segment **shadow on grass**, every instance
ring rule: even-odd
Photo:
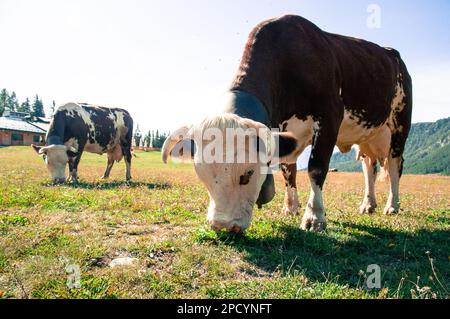
[[[62,185],[45,184],[45,186],[51,187],[55,187],[60,186],[67,187],[75,189],[94,190],[112,190],[122,188],[138,188],[145,187],[151,190],[164,190],[172,188],[172,185],[168,183],[150,183],[136,182],[130,181],[132,182],[120,181],[115,181],[113,182],[91,182],[93,183],[86,182],[70,183],[60,184]]]
[[[348,285],[353,288],[363,288],[366,281],[365,277],[369,265],[378,264],[381,268],[383,288],[388,288],[391,297],[411,297],[411,289],[417,289],[417,283],[420,288],[429,287],[441,298],[449,298],[450,267],[448,267],[450,240],[449,232],[441,230],[435,231],[421,230],[415,233],[399,232],[388,229],[347,223],[342,223],[343,228],[339,233],[325,233],[317,234],[304,232],[295,227],[283,225],[276,227],[272,235],[257,236],[252,234],[233,236],[223,234],[219,235],[219,241],[223,244],[232,246],[245,254],[246,260],[268,273],[279,271],[284,275],[291,275],[295,272],[304,274],[310,281],[321,282],[332,282],[342,285]],[[332,236],[347,236],[343,240]]]

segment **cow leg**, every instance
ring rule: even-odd
[[[108,158],[107,167],[103,177],[103,179],[109,179],[111,171],[113,167],[115,161],[114,158],[114,154],[112,154],[108,153]]]
[[[131,123],[128,123],[128,131],[121,143],[122,153],[125,159],[126,167],[126,181],[131,181],[132,178],[131,173],[131,169],[132,151],[131,153],[133,134],[133,123],[131,119]]]
[[[403,155],[410,128],[412,108],[412,104],[411,93],[407,89],[406,105],[404,109],[394,115],[395,116],[394,125],[392,132],[391,146],[387,163],[385,163],[385,167],[388,171],[390,184],[390,193],[384,212],[387,215],[395,214],[399,212],[400,208],[399,187],[401,177],[403,173],[403,168],[404,160]],[[408,88],[407,84],[404,88]]]
[[[394,158],[391,154],[386,165],[388,165],[387,170],[388,168],[390,187],[390,191],[387,203],[384,212],[386,215],[390,215],[398,213],[400,208],[399,185],[403,167],[403,158],[402,156]]]
[[[69,174],[66,181],[68,182],[72,182],[77,177],[76,174],[76,170],[74,170],[74,168],[75,158],[70,157],[68,162],[69,170]]]
[[[131,181],[132,177],[131,176],[131,163],[132,157],[131,148],[131,144],[129,145],[122,145],[122,151],[125,159],[126,167],[126,181]]]
[[[374,213],[377,206],[376,200],[375,189],[375,184],[377,173],[377,162],[372,160],[366,155],[362,162],[363,169],[365,181],[365,194],[364,199],[361,205],[360,210],[361,214],[370,214]]]
[[[297,170],[297,164],[282,164],[282,170],[286,185],[286,189],[284,206],[283,213],[286,215],[298,215],[298,210],[300,206],[299,202],[296,182]]]
[[[326,220],[322,194],[323,188],[328,171],[330,161],[336,142],[340,124],[342,120],[342,116],[330,114],[329,120],[316,121],[313,137],[312,150],[309,162],[308,172],[310,180],[311,186],[310,196],[301,225],[301,228],[306,231],[318,232],[323,231],[326,227]]]
[[[387,163],[384,163],[384,169],[388,170],[388,174],[390,183],[390,192],[384,212],[386,215],[390,215],[398,213],[400,209],[399,187],[400,181],[403,171],[404,160],[403,155],[408,135],[410,130],[412,103],[410,96],[407,100],[407,106],[403,111],[395,114],[394,127],[392,133],[391,146]]]
[[[323,203],[323,199],[322,194],[323,184],[317,181],[323,178],[324,174],[318,171],[309,174],[311,186],[310,197],[302,220],[301,227],[304,231],[319,232],[325,230],[326,226],[326,215]]]
[[[132,157],[130,153],[130,156],[125,156],[126,168],[126,179],[127,181],[131,181],[132,180],[131,171],[131,159]]]
[[[72,183],[78,183],[79,180],[77,170],[78,170],[78,166],[81,159],[82,153],[84,151],[80,150],[79,151],[76,157],[74,158],[69,159],[69,171],[70,169],[68,181]]]

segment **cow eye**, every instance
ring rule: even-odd
[[[240,185],[248,185],[250,182],[250,180],[254,173],[254,170],[248,170],[244,175],[240,176]]]

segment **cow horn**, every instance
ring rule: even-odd
[[[46,154],[50,147],[48,146],[44,147],[43,147],[39,149],[38,153],[41,155],[42,155]]]
[[[162,149],[162,158],[163,162],[167,164],[168,158],[172,151],[178,143],[179,143],[188,137],[190,128],[186,126],[182,126],[184,127],[179,128],[168,137],[165,142]]]

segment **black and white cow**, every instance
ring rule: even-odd
[[[62,183],[66,181],[66,165],[69,164],[69,182],[78,182],[78,176],[77,169],[82,155],[84,151],[101,155],[107,153],[108,157],[108,162],[104,178],[108,178],[115,161],[120,161],[125,157],[126,167],[126,177],[127,181],[131,180],[131,171],[133,120],[126,110],[114,108],[108,108],[78,103],[68,103],[58,108],[47,133],[45,147],[32,146],[39,155],[43,156],[52,179],[57,183]]]
[[[250,34],[237,75],[230,90],[231,99],[224,114],[205,121],[194,129],[186,127],[177,131],[167,140],[163,150],[163,161],[167,158],[177,146],[193,138],[192,132],[213,127],[221,129],[232,127],[257,127],[262,125],[272,128],[280,128],[279,140],[280,160],[287,186],[284,212],[297,213],[299,206],[296,182],[297,168],[295,162],[308,145],[313,146],[308,169],[311,186],[310,196],[301,225],[303,230],[320,231],[326,227],[325,209],[322,198],[322,192],[335,144],[344,152],[349,152],[354,145],[358,145],[358,158],[363,160],[366,191],[361,207],[361,213],[373,213],[376,206],[374,185],[379,161],[390,180],[390,195],[384,212],[389,215],[399,212],[399,181],[402,174],[404,148],[410,129],[412,110],[412,81],[404,63],[396,50],[382,47],[367,41],[325,32],[309,21],[299,16],[288,15],[261,23]],[[273,176],[262,176],[254,164],[217,165],[194,161],[197,174],[208,190],[210,197],[208,220],[213,229],[226,229],[232,232],[239,232],[249,227],[254,204],[262,205],[273,198]],[[193,140],[197,144],[207,144],[207,141]]]

